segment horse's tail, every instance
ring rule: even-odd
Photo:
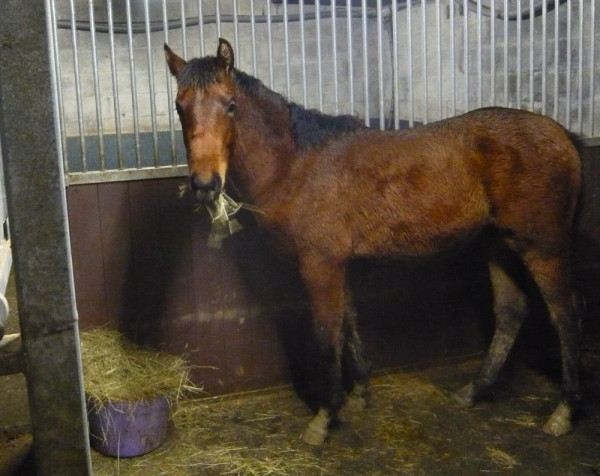
[[[580,160],[583,156],[585,148],[582,136],[580,134],[570,131],[566,130],[567,135],[569,139],[573,145],[576,149],[580,158]]]

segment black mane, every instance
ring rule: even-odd
[[[297,147],[301,149],[322,145],[331,139],[350,132],[365,128],[364,123],[356,117],[349,115],[334,116],[322,113],[313,109],[307,109],[295,103],[287,101],[283,96],[269,89],[258,79],[240,71],[235,70],[237,86],[251,96],[262,95],[267,97],[281,107],[288,109],[290,117],[292,134]]]
[[[308,110],[294,103],[288,105],[290,111],[292,132],[297,145],[301,149],[322,145],[330,139],[338,137],[343,134],[355,131],[366,127],[363,122],[356,117],[349,115],[334,116],[322,113],[314,109]]]

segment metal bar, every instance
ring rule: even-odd
[[[451,115],[456,116],[456,73],[455,50],[455,3],[451,2],[449,6],[450,21],[450,63],[451,73],[450,77],[451,85]]]
[[[174,116],[174,100],[171,85],[171,74],[167,65],[164,61],[165,74],[166,76],[166,84],[168,107],[169,129],[170,147],[171,161],[172,165],[176,165],[178,161],[176,150],[175,133],[175,126],[176,122]],[[168,16],[166,5],[166,0],[162,0],[162,13],[164,34],[164,43],[168,45],[169,41]],[[123,169],[123,166],[119,167]]]
[[[132,111],[135,143],[136,161],[137,167],[141,167],[141,159],[140,136],[138,103],[137,92],[137,80],[134,60],[133,37],[131,6],[131,0],[126,0],[126,12],[128,44],[129,61],[132,95]]]
[[[58,111],[55,93],[58,80],[49,42],[52,25],[47,1],[24,0],[3,3],[0,19],[0,43],[3,47],[0,69],[0,123],[2,127],[2,152],[10,221],[20,323],[25,360],[27,385],[35,450],[36,475],[60,475],[92,475],[86,408],[84,398],[82,370],[69,241],[61,146],[55,121]],[[33,175],[31,157],[37,158]]]
[[[56,91],[58,110],[58,116],[61,144],[61,148],[63,151],[63,166],[65,173],[68,173],[69,168],[68,163],[68,159],[66,151],[66,137],[65,126],[64,103],[62,85],[60,81],[57,81],[56,87]],[[56,70],[56,77],[61,79],[62,75],[56,24],[56,10],[54,1],[49,1],[47,4],[50,10],[51,22],[51,29],[50,27],[52,49],[51,49]]]
[[[238,0],[233,0],[233,14],[234,36],[234,46],[236,52],[240,51],[239,36],[239,29],[238,6]],[[256,69],[255,60],[253,60],[254,68],[252,69]],[[254,53],[254,57],[256,56]],[[254,29],[254,24],[253,27]]]
[[[476,24],[477,36],[476,48],[477,52],[477,104],[479,108],[483,106],[483,97],[482,74],[482,16],[482,7],[481,2],[477,2],[476,10],[477,14],[477,20]]]
[[[186,22],[182,21],[181,28],[183,51],[184,58],[188,59],[187,37],[188,39],[187,31]],[[185,0],[180,0],[180,13],[182,20],[185,19],[186,17],[185,4]],[[148,31],[149,29],[147,25]]]
[[[284,33],[285,60],[286,86],[287,98],[291,97],[291,90],[290,67],[289,42],[289,36],[288,19],[289,21],[288,12],[288,7],[287,0],[283,0]]]
[[[469,38],[468,15],[468,0],[464,0],[463,4],[464,20],[463,30],[464,42],[463,48],[464,48],[463,68],[464,72],[464,111],[469,111],[469,95],[470,81],[469,74],[470,76],[469,63]]]
[[[256,30],[255,17],[254,0],[250,0],[251,22],[251,34],[252,56],[252,67],[253,75],[256,76],[257,74],[257,61],[256,38]]]
[[[169,166],[146,168],[134,168],[118,170],[109,170],[102,172],[70,173],[66,179],[69,186],[74,185],[112,182],[130,181],[152,179],[180,177],[186,177],[189,173],[187,165],[178,165],[174,166]]]
[[[334,92],[335,106],[335,114],[339,114],[339,93],[338,76],[337,49],[337,36],[336,13],[335,8],[332,7],[331,11],[332,33],[332,49],[333,71]]]
[[[565,108],[566,118],[564,124],[568,130],[571,126],[571,71],[572,55],[571,50],[572,20],[572,2],[567,2],[567,28],[566,39],[567,43],[566,48],[567,52],[566,57],[566,68],[565,72],[566,80],[566,94],[565,92],[566,100]]]
[[[530,43],[529,56],[529,108],[532,112],[534,109],[534,85],[534,77],[535,67],[534,63],[535,43],[534,33],[535,29],[535,17],[534,13],[533,13],[535,9],[534,0],[530,0],[530,9],[529,26],[530,32],[529,39]]]
[[[365,123],[368,127],[370,124],[369,92],[368,54],[367,21],[367,9],[366,0],[362,0],[362,42],[363,64],[363,81],[364,105]]]
[[[120,110],[117,66],[115,50],[114,32],[113,25],[113,15],[112,0],[107,0],[107,13],[109,24],[109,42],[110,50],[111,72],[113,99],[113,108],[115,116],[115,129],[117,148],[117,159],[119,168],[124,168],[123,150],[122,141],[121,114]]]
[[[408,0],[407,5],[407,59],[408,63],[407,67],[408,79],[408,97],[409,115],[408,121],[409,123],[409,127],[414,127],[414,102],[413,79],[413,70],[412,37],[412,2]]]
[[[517,44],[516,53],[516,94],[515,107],[520,108],[521,106],[521,101],[522,97],[521,92],[522,63],[521,51],[522,43],[522,15],[521,2],[520,0],[517,2],[517,18],[516,22],[517,30],[517,36],[516,40]]]
[[[491,0],[490,11],[491,9],[490,22],[490,105],[496,105],[496,41],[495,43],[496,31],[495,27],[496,25],[496,14],[495,16],[496,9],[495,0]]]
[[[151,37],[148,0],[144,0],[144,14],[146,29],[146,45],[148,68],[148,75],[150,98],[149,96],[151,120],[151,124],[153,139],[153,155],[154,165],[158,167],[158,139],[156,119],[155,91],[154,74],[153,62],[151,46]],[[185,48],[185,41],[184,43],[184,50]]]
[[[593,0],[590,4],[590,10],[589,14],[590,22],[590,40],[589,62],[590,66],[589,87],[589,105],[590,103],[589,112],[589,135],[593,136],[595,132],[595,122],[594,118],[595,106],[595,72],[597,71],[595,67],[596,63],[595,52],[595,20],[596,16],[595,3]]]
[[[221,19],[220,4],[219,0],[215,0],[215,7],[216,23],[217,37],[220,38],[222,37],[221,26]]]
[[[301,74],[302,78],[302,84],[303,104],[306,108],[308,104],[307,87],[307,67],[306,62],[305,39],[304,9],[304,0],[299,0],[300,26],[301,59],[302,70]]]
[[[422,120],[425,125],[428,121],[428,105],[429,101],[428,94],[428,79],[427,56],[427,28],[426,5],[426,0],[421,0],[421,35],[422,45],[421,45],[423,76],[422,80],[424,85],[423,110],[423,116]]]
[[[319,97],[319,110],[322,111],[323,109],[323,68],[321,62],[321,58],[322,54],[321,49],[321,6],[319,0],[315,0],[315,20],[317,31],[317,78]],[[335,51],[335,43],[333,49],[331,50]]]
[[[353,61],[352,28],[351,0],[347,0],[346,5],[347,40],[348,62],[348,73],[349,81],[348,85],[349,91],[350,111],[353,115],[355,111],[354,96],[354,84],[353,73],[354,75]]]
[[[83,110],[83,105],[81,87],[81,83],[79,63],[78,52],[78,46],[76,30],[74,26],[76,19],[74,1],[70,0],[70,17],[72,28],[71,37],[74,68],[75,86],[79,133],[79,140],[82,162],[82,171],[88,171],[87,156]]]
[[[560,73],[559,66],[559,37],[560,39],[559,30],[559,8],[555,8],[554,41],[554,86],[553,95],[554,99],[553,116],[554,120],[558,120],[559,90],[559,77]]]
[[[391,10],[392,24],[392,65],[393,73],[392,75],[393,81],[392,85],[393,89],[393,116],[394,120],[393,125],[393,129],[399,129],[399,76],[398,45],[398,41],[397,0],[392,0]]]
[[[203,10],[202,5],[204,0],[198,0],[197,4],[198,14],[198,25],[199,29],[200,47],[200,56],[205,56],[205,50],[204,31]]]
[[[584,48],[583,37],[584,33],[583,10],[583,0],[579,0],[578,32],[579,38],[578,46],[577,79],[578,80],[577,87],[578,92],[577,101],[577,116],[578,130],[581,135],[584,131],[583,124],[583,60]]]
[[[542,10],[542,44],[541,59],[542,63],[541,80],[541,90],[542,104],[541,113],[545,115],[547,107],[547,38],[547,31],[548,27],[547,18],[547,3],[543,1]]]
[[[377,54],[378,76],[378,95],[379,127],[381,130],[385,129],[385,104],[383,74],[383,47],[382,43],[383,39],[382,22],[382,5],[381,0],[377,0],[377,16],[376,20],[377,24]]]
[[[93,0],[88,0],[90,23],[91,50],[92,58],[92,72],[94,88],[94,95],[96,116],[99,150],[100,166],[101,170],[105,170],[105,156],[103,124],[98,71],[97,48],[96,42],[95,21]]]
[[[273,56],[273,50],[272,27],[272,21],[270,4],[270,0],[266,0],[267,21],[267,27],[268,47],[269,69],[269,87],[273,89],[274,83],[274,79]]]
[[[442,111],[443,89],[442,88],[442,51],[441,28],[442,30],[441,21],[441,7],[440,0],[436,0],[435,4],[436,8],[436,43],[437,81],[438,110],[437,119],[441,119],[443,114]]]
[[[503,20],[504,44],[504,54],[503,58],[504,78],[504,105],[508,107],[509,105],[509,99],[508,84],[509,80],[508,59],[508,54],[509,50],[508,45],[508,24],[509,18],[508,5],[508,1],[504,0],[504,16]]]

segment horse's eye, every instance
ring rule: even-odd
[[[183,113],[183,108],[179,105],[181,104],[176,103],[176,110],[179,116],[181,116]]]
[[[236,104],[234,100],[231,100],[228,104],[227,108],[227,112],[229,115],[233,115],[233,112],[234,114],[236,108]]]

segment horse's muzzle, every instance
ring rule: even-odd
[[[204,181],[196,174],[192,174],[190,177],[190,188],[194,193],[197,201],[204,204],[211,204],[217,199],[222,190],[223,182],[219,174],[215,172],[208,181]]]

